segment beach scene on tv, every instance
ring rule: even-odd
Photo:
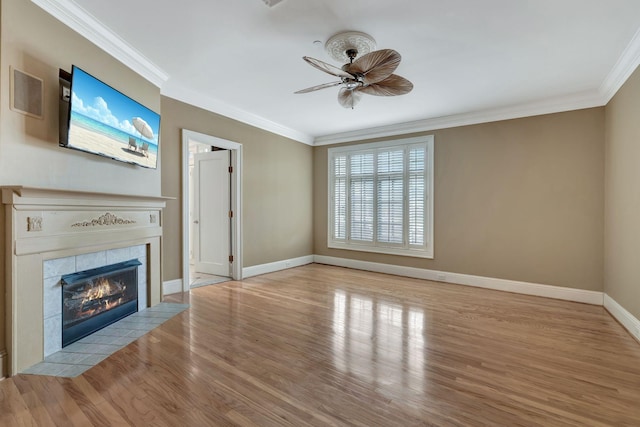
[[[160,116],[156,113],[124,95],[78,68],[74,66],[72,78],[71,109],[69,125],[68,147],[103,155],[118,160],[137,164],[144,167],[156,168],[160,122]]]

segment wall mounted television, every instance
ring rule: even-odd
[[[59,74],[60,88],[60,146],[91,153],[148,168],[157,168],[160,126],[160,115],[113,88],[74,65],[71,74],[61,69]]]

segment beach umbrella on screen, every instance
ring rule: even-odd
[[[134,119],[133,117],[133,125],[138,132],[140,132],[141,136],[143,136],[150,139],[153,139],[153,131],[149,125],[143,119],[139,117],[135,117]]]

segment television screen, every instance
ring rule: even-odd
[[[66,141],[61,141],[62,146],[105,156],[120,161],[134,164],[149,168],[156,168],[159,142],[160,115],[135,101],[77,67],[73,66],[71,78],[69,115]]]

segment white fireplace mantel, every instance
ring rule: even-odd
[[[0,303],[6,307],[4,319],[0,318],[0,327],[4,323],[4,335],[0,330],[0,378],[16,373],[44,359],[43,296],[42,284],[43,276],[43,262],[47,260],[137,245],[146,245],[148,266],[147,275],[147,305],[152,306],[161,301],[161,257],[162,211],[168,198],[160,197],[123,195],[13,186],[1,188],[4,209],[0,209],[0,238],[5,244],[0,247],[0,269],[0,292]],[[2,293],[6,299],[2,301]]]

